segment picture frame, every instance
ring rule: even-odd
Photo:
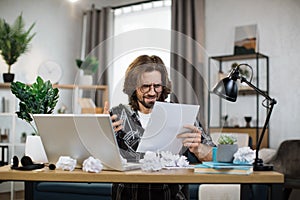
[[[252,24],[252,25],[239,26],[235,27],[234,49],[234,55],[252,54],[255,53],[259,52],[258,45],[258,29],[256,24]]]

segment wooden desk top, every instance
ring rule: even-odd
[[[108,182],[115,183],[113,182],[134,183],[284,183],[284,175],[280,173],[272,171],[262,172],[255,172],[250,175],[215,174],[197,174],[193,172],[193,169],[171,169],[169,170],[165,169],[157,172],[145,172],[140,170],[136,170],[124,172],[110,171],[103,171],[99,173],[88,173],[78,169],[71,171],[54,170],[52,171],[47,168],[41,170],[31,171],[25,171],[11,170],[9,166],[0,167],[0,180],[7,181],[51,181],[74,182]]]

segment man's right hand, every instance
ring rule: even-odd
[[[111,115],[112,124],[113,128],[116,133],[121,130],[122,130],[123,126],[122,127],[123,120],[120,120],[116,121],[118,117],[116,114],[112,114],[114,115]],[[104,104],[103,114],[111,114],[109,108],[109,104],[106,100]]]

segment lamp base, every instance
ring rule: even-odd
[[[253,170],[256,171],[273,171],[273,165],[269,164],[264,164],[262,165],[253,165]]]
[[[271,164],[264,164],[262,159],[256,158],[254,163],[253,164],[253,170],[256,171],[273,171],[273,165]]]

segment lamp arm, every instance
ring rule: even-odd
[[[242,82],[244,82],[253,89],[259,94],[266,98],[269,102],[270,100],[270,105],[266,119],[261,133],[257,142],[256,149],[256,155],[255,159],[254,164],[253,163],[255,169],[258,170],[261,168],[259,167],[263,167],[263,163],[262,159],[260,159],[258,155],[262,141],[264,137],[266,131],[267,125],[268,127],[269,122],[273,109],[274,105],[278,102],[274,99],[273,99],[267,94],[255,86],[245,78],[241,76],[239,78],[242,84]]]
[[[269,123],[270,118],[273,110],[273,108],[275,104],[276,103],[272,103],[271,101],[270,106],[265,122],[260,136],[258,142],[257,140],[256,151],[256,159],[258,159],[258,152],[259,152],[262,141],[267,127]]]
[[[247,85],[253,89],[258,93],[266,98],[267,100],[272,101],[273,99],[263,91],[258,88],[255,86],[244,77],[240,76],[239,78],[241,83],[245,82]]]

